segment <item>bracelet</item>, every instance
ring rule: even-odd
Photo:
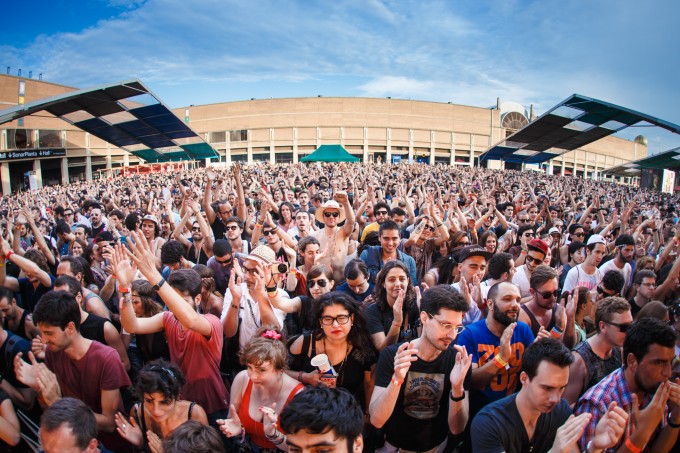
[[[499,369],[509,369],[510,367],[509,363],[504,360],[499,356],[501,355],[495,355],[493,359],[492,360],[493,364]]]
[[[283,443],[285,441],[286,437],[284,434],[275,429],[275,430],[274,434],[270,436],[266,432],[265,435],[266,439],[268,440],[275,445],[279,445]]]
[[[392,385],[397,386],[395,387],[400,387],[402,384],[402,382],[398,382],[400,381],[395,377],[393,377],[391,381]]]
[[[300,371],[298,374],[297,379],[299,382],[303,382],[302,379],[303,371]]]
[[[278,231],[279,227],[277,227],[273,229],[272,228],[271,232],[275,232]]]
[[[558,339],[562,337],[563,331],[558,328],[555,326],[551,329],[550,333],[553,338]]]
[[[12,256],[15,252],[11,250],[7,252],[6,259],[9,260],[10,260],[11,254]]]
[[[231,308],[237,309],[237,310],[241,308],[239,307],[241,306],[234,304],[229,305],[231,306]]]
[[[625,440],[624,446],[632,453],[640,453],[644,450],[643,449],[638,447],[633,444],[629,437]]]
[[[671,422],[670,418],[669,416],[668,422],[667,422],[670,427],[675,429],[680,428],[680,423],[676,424]]]
[[[437,224],[436,223],[435,227],[438,228],[444,224],[441,222]]]
[[[455,397],[454,398],[453,393],[451,389],[449,397],[451,401],[457,402],[462,401],[465,397],[465,391],[463,391],[462,395],[459,397]]]
[[[262,228],[263,225],[259,223],[257,223],[253,226],[256,228]]]

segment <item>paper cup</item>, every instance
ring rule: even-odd
[[[320,374],[332,373],[332,367],[326,354],[319,354],[311,359],[311,364],[319,369]]]

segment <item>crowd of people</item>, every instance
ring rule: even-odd
[[[0,442],[6,451],[221,452],[319,451],[414,452],[665,452],[680,447],[680,281],[678,197],[615,183],[536,173],[438,165],[319,163],[214,166],[176,173],[155,173],[68,184],[3,197],[0,201]]]

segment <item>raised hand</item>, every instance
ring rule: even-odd
[[[571,415],[565,423],[557,430],[554,442],[550,452],[553,453],[570,453],[573,451],[579,451],[577,443],[582,436],[584,430],[592,415],[588,413],[584,413],[577,416]]]
[[[127,253],[147,280],[151,282],[157,281],[159,273],[156,268],[155,261],[155,255],[145,236],[136,232],[131,232],[132,241],[128,241],[128,243],[130,250],[125,249]]]
[[[459,352],[456,356],[455,363],[450,375],[450,380],[452,388],[456,391],[461,391],[463,388],[464,380],[471,365],[472,361],[472,355],[468,354],[465,346],[458,345],[454,345],[454,348]]]
[[[546,338],[551,338],[551,334],[542,326],[540,326],[539,330],[536,336],[535,341]]]
[[[32,364],[26,363],[22,358],[23,353],[19,352],[14,358],[14,369],[15,375],[18,381],[37,392],[38,388],[37,372],[36,367]]]
[[[597,424],[594,437],[592,439],[592,448],[598,450],[603,450],[614,447],[620,440],[624,432],[628,418],[628,413],[622,408],[617,405],[616,401],[612,401],[609,406],[607,411]]]
[[[136,268],[130,263],[124,246],[120,244],[116,244],[115,247],[106,247],[105,249],[104,256],[110,259],[112,268],[118,280],[119,288],[130,288],[136,273]]]
[[[394,317],[393,322],[395,325],[398,324],[401,326],[403,322],[403,305],[406,293],[405,290],[400,290],[392,308],[393,308],[393,313]]]
[[[129,421],[122,413],[118,412],[115,416],[114,420],[116,425],[116,429],[119,435],[135,446],[141,447],[143,444],[143,435],[134,417],[129,417]]]
[[[403,383],[404,380],[412,363],[418,360],[417,354],[418,352],[413,341],[412,342],[404,343],[400,345],[395,356],[394,363],[394,375],[398,382]]]
[[[234,437],[240,435],[243,429],[237,412],[233,404],[230,407],[230,412],[231,418],[226,419],[221,419],[217,420],[217,424],[219,425],[220,431],[228,437]]]
[[[236,275],[236,272],[231,272],[228,285],[228,288],[232,295],[232,299],[233,303],[238,303],[241,299],[243,291],[241,287],[242,279]]]
[[[501,359],[505,362],[509,362],[512,353],[511,344],[511,340],[517,323],[512,323],[505,328],[500,340],[500,348],[499,355]]]

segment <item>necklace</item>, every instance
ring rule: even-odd
[[[350,345],[348,341],[347,343],[346,352],[344,357],[337,372],[338,374],[337,379],[338,377],[338,386],[341,386],[342,383],[344,378],[344,374],[342,374],[343,369],[348,356],[350,351]],[[325,337],[324,336],[322,340],[324,348],[324,353],[328,354],[327,353],[327,349],[325,341]]]

